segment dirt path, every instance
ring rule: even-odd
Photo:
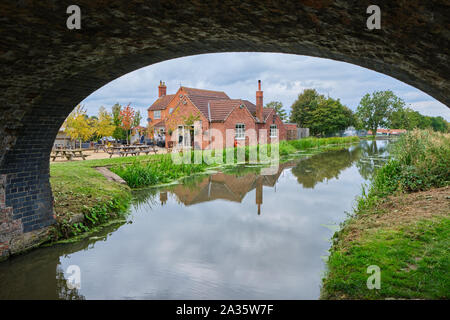
[[[360,234],[370,229],[386,228],[393,229],[400,228],[401,226],[413,223],[422,219],[429,219],[433,217],[446,216],[450,216],[450,185],[442,188],[436,188],[425,191],[387,197],[382,203],[375,208],[373,214],[366,214],[355,219],[352,222],[348,227],[349,228],[344,241],[345,243],[359,238]]]

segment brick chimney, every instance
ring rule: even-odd
[[[158,97],[161,97],[166,95],[166,90],[167,88],[164,82],[160,81],[160,83],[158,87],[158,91],[159,93]]]
[[[256,91],[256,117],[257,117],[259,121],[263,121],[263,91],[261,91],[261,80],[258,80],[258,91]]]

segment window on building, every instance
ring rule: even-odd
[[[245,137],[245,125],[243,124],[236,124],[235,133],[235,138],[238,139],[244,139]]]
[[[277,137],[277,125],[270,125],[270,137]]]
[[[173,108],[170,108],[169,111],[170,114],[172,114],[173,110]]]
[[[155,111],[154,112],[154,119],[161,119],[161,111],[159,110]]]

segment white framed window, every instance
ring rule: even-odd
[[[156,110],[155,112],[154,110],[154,119],[161,119],[161,112],[160,110]]]
[[[235,138],[238,139],[245,139],[245,125],[243,124],[236,124],[235,129]]]
[[[277,131],[277,125],[273,124],[274,125],[270,125],[270,137],[277,137],[278,131],[277,133],[278,129]]]

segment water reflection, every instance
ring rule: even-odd
[[[360,191],[360,186],[387,153],[385,143],[363,142],[358,146],[302,157],[282,164],[274,175],[260,175],[260,168],[243,166],[210,175],[197,176],[187,179],[181,184],[141,190],[135,193],[136,202],[131,211],[128,223],[110,226],[100,233],[83,242],[40,249],[0,264],[0,299],[22,298],[27,299],[115,299],[120,298],[149,299],[316,299],[319,295],[321,275],[324,265],[322,258],[327,252],[332,231],[324,226],[341,222],[351,208],[353,199]],[[81,290],[68,289],[64,271],[70,265],[78,265],[82,272]]]
[[[342,170],[350,167],[361,155],[361,147],[356,147],[354,148],[344,149],[331,151],[313,156],[305,159],[293,168],[292,172],[297,178],[298,183],[302,185],[305,188],[314,188],[319,183],[325,182],[331,179],[337,179]]]
[[[248,167],[242,166],[229,170],[206,176],[197,176],[186,179],[182,183],[159,190],[159,199],[161,207],[165,205],[168,199],[168,194],[173,194],[176,198],[178,202],[186,206],[190,206],[205,202],[217,200],[225,200],[238,203],[242,203],[243,200],[250,191],[255,190],[255,205],[257,214],[261,215],[261,206],[263,203],[263,186],[276,188],[276,184],[280,176],[285,169],[291,168],[297,165],[298,161],[291,161],[280,164],[278,171],[272,175],[260,175],[261,168],[257,167]],[[155,204],[155,199],[158,195],[155,189],[145,189],[134,193],[138,203],[149,203]]]
[[[80,242],[55,246],[47,248],[42,248],[10,259],[0,264],[0,300],[7,299],[53,299],[76,300],[83,300],[86,298],[76,289],[70,289],[67,285],[67,280],[65,276],[64,270],[61,265],[61,260],[65,258],[69,258],[72,253],[80,252],[86,250],[94,249],[96,242],[107,241],[109,235],[118,229],[125,222],[120,222],[104,228],[101,233],[94,235],[89,239]]]
[[[384,164],[388,157],[388,143],[382,140],[380,141],[361,141],[360,146],[361,154],[356,164],[357,167],[361,175],[364,179],[368,179],[372,176],[376,169],[380,167]]]

